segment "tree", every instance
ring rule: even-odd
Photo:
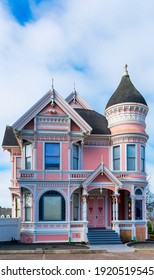
[[[154,231],[154,195],[151,191],[150,186],[150,177],[149,175],[147,179],[148,183],[148,184],[146,188],[146,204],[147,214],[147,218],[150,223],[152,231]]]

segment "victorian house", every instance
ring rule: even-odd
[[[7,125],[2,145],[3,149],[9,151],[10,155],[12,171],[10,188],[12,199],[12,217],[21,217],[21,241],[26,243],[43,242],[87,242],[101,244],[110,242],[114,243],[114,237],[109,238],[112,231],[123,241],[136,240],[140,241],[147,239],[146,204],[146,187],[147,183],[145,169],[145,152],[148,136],[145,131],[145,119],[149,108],[144,98],[132,84],[126,66],[122,78],[118,87],[109,100],[106,106],[104,115],[93,110],[81,96],[75,91],[64,100],[54,88],[50,90],[22,116],[11,126]]]

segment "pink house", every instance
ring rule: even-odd
[[[147,183],[145,169],[145,148],[148,137],[145,131],[145,118],[149,109],[144,98],[133,85],[131,81],[126,66],[120,84],[107,103],[104,116],[92,109],[75,90],[64,100],[54,88],[50,90],[31,108],[11,126],[7,126],[2,145],[4,150],[10,151],[12,174],[10,190],[12,198],[12,217],[21,217],[21,241],[29,243],[38,242],[89,242],[93,244],[113,243],[130,240],[145,240],[147,236],[146,205],[146,187]]]

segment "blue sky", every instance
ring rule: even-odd
[[[51,88],[52,78],[54,78],[54,84],[55,88],[63,98],[67,97],[73,90],[75,81],[77,91],[90,105],[94,109],[100,113],[104,114],[104,110],[108,100],[117,87],[121,79],[124,64],[128,63],[128,69],[132,82],[145,98],[149,106],[149,112],[146,120],[147,124],[146,130],[149,135],[146,152],[147,160],[147,171],[151,178],[151,188],[154,193],[154,130],[153,126],[154,112],[154,51],[154,19],[153,14],[154,8],[154,4],[153,0],[149,0],[148,3],[143,0],[136,0],[132,1],[126,0],[66,0],[4,0],[0,2],[0,83],[1,87],[0,134],[0,141],[2,142],[6,124],[12,125],[19,117]],[[10,172],[9,153],[4,152],[0,149],[0,173],[1,179],[0,188],[3,189],[0,199],[0,206],[10,206],[11,202],[9,190],[10,182]]]

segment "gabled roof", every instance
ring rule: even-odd
[[[88,123],[83,119],[80,116],[57,92],[53,89],[54,90],[50,90],[37,102],[23,115],[13,124],[13,129],[19,131],[32,119],[46,106],[51,102],[51,104],[52,104],[56,103],[58,106],[62,108],[62,109],[67,115],[69,117],[77,124],[84,133],[88,134],[90,133],[92,129]]]
[[[70,94],[65,100],[66,100],[66,102],[70,104],[72,102],[76,102],[76,101],[85,109],[93,110],[89,104],[77,93],[79,92],[76,92],[76,90]]]
[[[14,133],[12,126],[6,126],[6,128],[2,144],[2,147],[19,147],[19,144]]]
[[[89,175],[89,176],[82,184],[83,188],[87,188],[88,185],[100,174],[104,174],[112,181],[114,185],[118,186],[120,189],[122,186],[122,184],[109,169],[102,163]]]
[[[121,81],[118,87],[109,100],[107,104],[105,109],[106,109],[114,105],[121,103],[139,103],[147,106],[147,104],[144,98],[139,91],[135,88],[130,79],[127,69],[127,65],[125,65],[125,70],[122,77]]]
[[[106,120],[105,116],[104,116],[93,110],[83,109],[75,109],[75,110],[92,128],[92,133],[90,134],[107,134],[107,135],[111,134],[111,132],[108,127],[107,118]]]

